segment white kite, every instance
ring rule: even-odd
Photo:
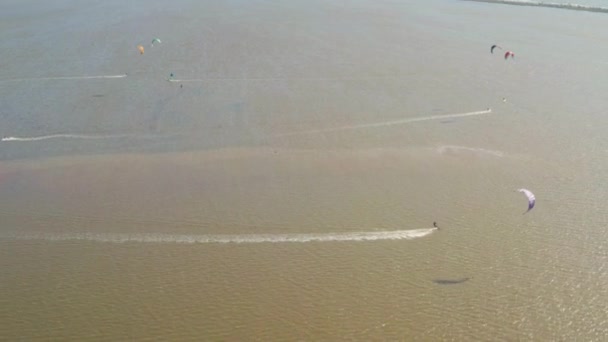
[[[535,196],[531,191],[521,188],[523,189],[518,189],[518,191],[526,195],[526,196],[528,200],[528,208],[526,212],[526,213],[530,211],[535,205]]]

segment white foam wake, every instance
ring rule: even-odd
[[[437,152],[440,154],[444,154],[446,153],[462,151],[477,154],[489,155],[497,157],[503,157],[504,153],[500,151],[486,149],[454,145],[442,145],[437,148]]]
[[[474,112],[439,115],[430,116],[414,118],[409,118],[397,120],[378,122],[374,123],[345,126],[304,131],[287,133],[276,135],[279,136],[284,136],[308,134],[331,132],[369,128],[408,124],[418,122],[451,118],[456,118],[474,116],[484,115],[492,113],[492,111],[489,107],[487,110],[475,111]]]
[[[506,5],[527,6],[539,7],[554,8],[570,10],[583,11],[601,13],[608,13],[608,7],[602,7],[585,5],[581,4],[565,3],[541,2],[537,1],[519,0],[466,0],[468,1],[489,3]]]
[[[131,234],[113,233],[0,233],[0,238],[18,240],[72,241],[89,241],[107,243],[166,243],[189,244],[199,243],[203,244],[212,243],[224,244],[229,243],[246,244],[257,243],[295,243],[318,242],[344,242],[394,240],[409,240],[424,237],[431,234],[437,230],[436,228],[425,228],[423,229],[369,232],[320,233],[314,234],[252,234],[230,235],[198,235],[151,233],[135,233]]]
[[[129,136],[127,135],[85,135],[63,134],[57,134],[55,135],[51,135],[31,137],[3,137],[0,141],[5,142],[26,142],[39,141],[53,139],[86,139],[90,140],[111,139],[124,138]]]
[[[394,79],[397,77],[385,76],[380,76],[376,77],[281,77],[266,77],[234,78],[204,78],[182,79],[168,79],[169,82],[176,82],[180,83],[191,82],[200,82],[227,81],[358,81],[379,80]]]
[[[127,74],[120,74],[116,75],[107,75],[85,76],[66,76],[48,77],[26,78],[17,78],[0,80],[0,82],[26,81],[32,81],[55,80],[76,80],[99,79],[116,79],[123,78],[127,77]]]

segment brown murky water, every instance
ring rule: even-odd
[[[8,48],[0,80],[2,99],[0,134],[11,139],[0,142],[0,340],[450,340],[603,340],[608,332],[608,262],[606,192],[605,90],[604,32],[595,31],[606,15],[452,1],[327,3],[323,2],[177,2],[170,8],[157,2],[103,2],[69,7],[67,2],[41,7],[33,2],[7,3],[3,45]],[[514,190],[524,186],[537,194],[537,207],[525,216],[525,198]],[[487,50],[495,42],[516,51],[516,59],[507,62]],[[134,47],[157,36],[164,41],[141,56]],[[510,19],[512,27],[495,24]],[[165,81],[172,71],[175,82]]]

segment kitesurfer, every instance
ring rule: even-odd
[[[433,225],[434,227],[438,229],[440,229],[437,225],[437,224],[434,220]]]

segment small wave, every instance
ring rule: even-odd
[[[75,80],[98,79],[116,79],[123,78],[127,77],[127,74],[120,74],[116,75],[108,75],[86,76],[65,76],[49,77],[27,78],[20,78],[6,79],[0,80],[0,82],[5,82],[28,81],[32,81],[55,80]]]
[[[53,139],[86,139],[91,140],[108,139],[112,139],[125,138],[129,135],[84,135],[62,134],[57,134],[55,135],[51,135],[31,137],[3,137],[0,141],[5,142],[26,142],[39,141]]]
[[[437,152],[441,154],[445,154],[445,153],[462,151],[469,152],[476,154],[480,154],[489,155],[497,157],[503,157],[504,153],[500,151],[484,149],[482,148],[476,148],[463,146],[453,145],[444,145],[437,148]]]
[[[144,233],[123,234],[119,233],[59,233],[55,234],[49,233],[0,233],[0,238],[19,240],[71,241],[89,241],[107,243],[150,243],[203,244],[214,243],[219,244],[234,243],[241,244],[264,243],[296,243],[319,242],[345,242],[393,240],[408,240],[425,237],[435,232],[437,228],[425,228],[423,229],[369,232],[322,233],[314,234],[253,234],[231,235],[194,235],[178,234]]]
[[[570,3],[566,4],[559,3],[545,2],[532,1],[522,0],[464,0],[466,1],[481,2],[485,3],[500,4],[508,5],[525,6],[541,7],[562,9],[571,10],[592,12],[601,13],[608,13],[608,7],[603,7],[591,6],[579,4],[574,4]]]
[[[348,130],[353,130],[367,128],[371,128],[387,126],[400,125],[433,120],[440,120],[444,119],[466,117],[484,115],[492,113],[492,111],[489,107],[487,110],[475,111],[474,112],[438,115],[414,118],[410,118],[390,121],[378,122],[374,123],[330,128],[305,131],[287,133],[276,135],[279,136],[284,136],[308,134],[332,132]]]

